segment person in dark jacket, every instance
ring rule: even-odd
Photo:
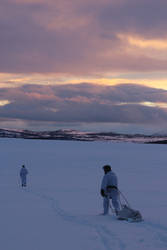
[[[116,215],[117,215],[119,210],[120,210],[119,197],[118,186],[118,182],[116,174],[113,172],[110,166],[111,165],[105,165],[104,167],[103,165],[104,175],[104,176],[102,180],[101,187],[101,195],[103,198],[103,206],[104,210],[103,215],[107,215],[109,212],[109,200],[112,199],[112,204],[115,210]]]
[[[27,183],[27,177],[28,171],[24,165],[22,165],[22,167],[20,171],[20,175],[22,187],[26,187]]]

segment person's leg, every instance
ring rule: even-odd
[[[24,186],[23,181],[23,177],[21,175],[21,186],[23,187]]]
[[[22,182],[23,186],[26,186],[26,176],[24,176]]]
[[[104,215],[108,214],[109,210],[109,197],[103,197],[103,205],[104,211]]]
[[[115,211],[119,211],[120,209],[119,199],[117,198],[119,198],[118,195],[119,195],[117,190],[115,189],[114,188],[111,192],[112,203],[115,210]]]

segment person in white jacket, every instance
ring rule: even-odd
[[[27,183],[27,177],[28,171],[23,164],[22,167],[20,171],[20,175],[22,187],[26,187]]]
[[[120,210],[119,197],[118,186],[118,182],[116,174],[113,172],[110,166],[111,165],[105,165],[104,167],[103,165],[104,174],[105,172],[103,179],[102,178],[101,189],[101,195],[103,198],[103,206],[104,210],[103,215],[107,215],[109,212],[109,199],[112,199],[112,204],[115,210],[116,215],[117,215],[119,210]]]

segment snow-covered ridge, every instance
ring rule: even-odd
[[[147,143],[162,143],[166,144],[167,142],[167,135],[162,135],[164,136],[158,135],[153,135],[131,134],[122,134],[110,132],[99,132],[95,133],[91,132],[82,132],[74,130],[67,130],[45,131],[32,131],[28,130],[4,129],[0,129],[0,137],[13,138],[33,139],[37,139],[58,140],[67,140],[88,141],[113,141],[117,142],[121,141],[126,142]]]

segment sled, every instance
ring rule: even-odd
[[[118,188],[119,196],[119,200],[120,208],[121,208],[118,212],[117,210],[116,218],[119,220],[124,220],[130,222],[139,222],[143,221],[142,215],[141,214],[138,210],[132,209],[129,203],[126,198]],[[114,210],[110,202],[110,207],[112,212],[114,212]],[[121,198],[124,200],[125,204],[122,203]]]
[[[131,208],[126,205],[122,205],[122,209],[119,211],[118,212],[117,219],[120,220],[125,220],[129,222],[139,222],[143,221],[143,219],[141,213],[137,210],[135,210]]]

